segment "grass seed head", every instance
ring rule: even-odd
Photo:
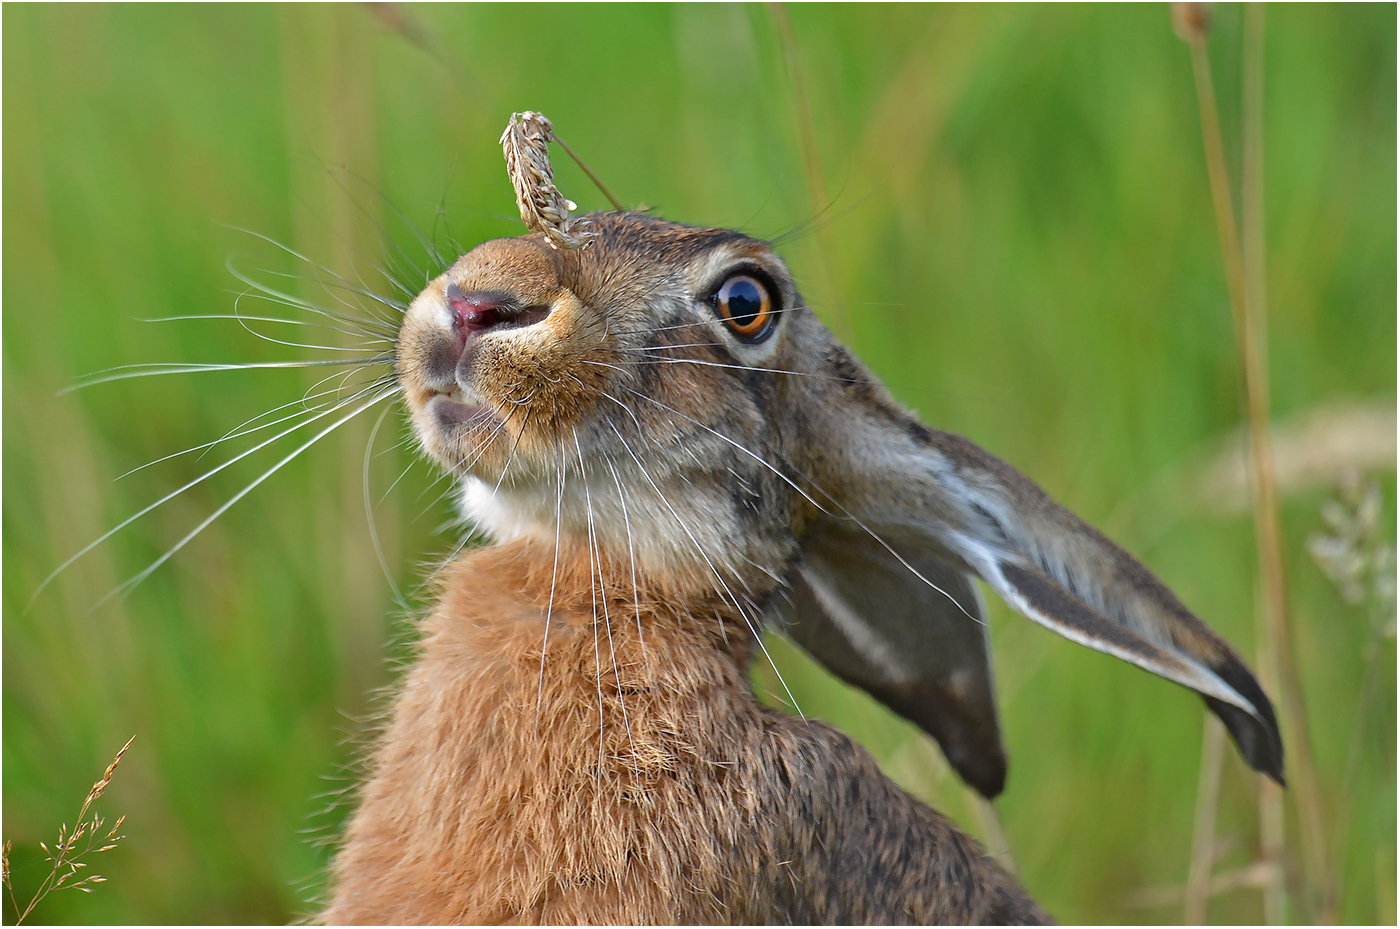
[[[1213,20],[1213,9],[1211,3],[1197,2],[1172,2],[1171,9],[1173,26],[1178,37],[1189,43],[1203,42],[1210,30]]]
[[[592,243],[595,234],[588,230],[588,220],[579,218],[570,219],[569,212],[577,209],[577,204],[563,197],[554,183],[553,172],[548,153],[548,142],[555,140],[552,124],[541,114],[529,111],[513,114],[500,140],[522,220],[531,232],[542,233],[552,248],[584,249]]]

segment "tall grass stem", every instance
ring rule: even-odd
[[[1333,921],[1324,809],[1314,763],[1299,675],[1295,665],[1289,625],[1279,511],[1270,433],[1267,358],[1261,347],[1266,320],[1263,287],[1251,288],[1233,206],[1206,41],[1206,27],[1180,29],[1191,50],[1208,173],[1225,269],[1240,365],[1243,373],[1246,412],[1250,437],[1251,491],[1267,641],[1281,701],[1280,712],[1290,746],[1294,792],[1302,836],[1307,911],[1321,922]],[[1248,11],[1246,46],[1257,49],[1247,57],[1257,76],[1246,79],[1246,142],[1251,152],[1244,159],[1245,187],[1249,192],[1245,217],[1252,258],[1260,265],[1253,275],[1257,283],[1263,279],[1262,187],[1262,10]],[[1204,23],[1198,15],[1192,23]]]
[[[1215,715],[1206,713],[1204,719],[1202,755],[1193,833],[1191,857],[1185,892],[1184,925],[1200,925],[1205,923],[1214,858],[1215,830],[1225,743],[1225,729]]]

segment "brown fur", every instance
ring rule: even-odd
[[[554,583],[554,551],[522,542],[463,555],[445,574],[443,601],[425,624],[421,658],[408,677],[336,866],[337,892],[323,918],[329,923],[995,923],[1044,921],[1045,915],[970,839],[889,782],[863,750],[829,726],[782,715],[756,703],[745,672],[753,639],[742,618],[718,601],[653,588],[634,595],[626,571],[607,571],[601,584],[577,565],[589,563],[585,553],[565,553]],[[541,677],[546,614],[550,634]]]

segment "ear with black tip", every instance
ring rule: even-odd
[[[788,577],[788,598],[777,603],[776,616],[792,639],[838,677],[860,688],[934,736],[951,765],[965,781],[989,799],[1003,791],[1007,766],[996,713],[988,638],[981,604],[972,576],[919,535],[891,533],[886,541],[901,554],[898,558],[852,521],[823,517],[805,533],[801,557]]]
[[[1053,500],[1018,471],[961,437],[920,428],[914,436],[929,458],[920,482],[932,495],[924,524],[929,533],[983,577],[1012,607],[1037,622],[1081,644],[1118,657],[1197,691],[1229,728],[1248,764],[1283,784],[1283,746],[1273,708],[1247,667],[1227,644],[1191,612],[1140,562]]]
[[[1273,708],[1249,670],[1228,644],[1194,615],[1140,562],[1055,501],[1019,471],[960,436],[930,429],[897,405],[879,383],[841,346],[827,341],[822,370],[830,379],[803,383],[815,398],[804,404],[791,464],[812,487],[815,512],[801,535],[793,636],[838,675],[862,687],[935,735],[959,773],[990,797],[1004,763],[995,718],[985,636],[978,611],[958,605],[971,598],[967,574],[978,574],[1014,609],[1071,640],[1117,657],[1197,691],[1228,728],[1250,766],[1284,783],[1283,746]],[[975,680],[973,692],[948,688],[948,681]],[[888,666],[875,657],[882,649],[904,663]],[[928,685],[916,693],[909,680]]]
[[[1003,563],[1000,567],[1001,582],[991,581],[1016,610],[1074,641],[1118,657],[1200,692],[1210,708],[1222,719],[1249,764],[1283,784],[1282,748],[1272,708],[1251,674],[1233,653],[1217,657],[1213,667],[1193,658],[1163,648],[1119,626],[1085,605],[1037,570],[1020,565]]]

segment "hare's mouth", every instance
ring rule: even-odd
[[[433,393],[426,402],[426,409],[435,422],[444,430],[465,427],[481,427],[495,422],[497,418],[489,406],[468,400],[460,387],[455,387],[450,391]]]

